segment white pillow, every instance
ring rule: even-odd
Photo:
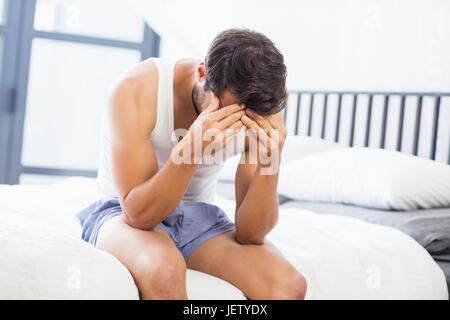
[[[327,141],[322,139],[302,136],[287,136],[282,152],[281,165],[286,164],[296,159],[323,151],[344,148],[343,145]],[[236,172],[241,156],[240,154],[227,160],[220,173],[218,179],[222,181],[234,181]]]
[[[444,207],[450,207],[450,166],[448,165],[402,153],[370,148],[347,148],[339,150],[327,151],[298,159],[280,168],[279,193],[287,197],[297,200],[353,204],[367,207],[390,210],[411,210]]]
[[[331,150],[341,149],[346,147],[344,145],[328,141],[323,139],[310,137],[300,136],[288,136],[285,142],[282,153],[281,165],[286,164],[300,158],[321,152]]]

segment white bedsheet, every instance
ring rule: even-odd
[[[128,270],[113,257],[92,247],[79,239],[80,229],[78,221],[73,214],[92,201],[95,195],[93,181],[85,178],[72,178],[52,186],[0,186],[0,299],[138,299],[136,287]],[[353,218],[338,216],[319,215],[307,210],[281,209],[279,223],[268,237],[305,276],[308,283],[307,299],[449,299],[443,272],[424,249],[410,237],[394,229],[370,224]],[[189,270],[187,277],[188,296],[192,299],[244,299],[244,295],[235,287],[215,277]],[[234,203],[218,196],[215,202],[233,218]]]

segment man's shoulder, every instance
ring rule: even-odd
[[[158,71],[156,66],[152,59],[147,59],[134,66],[125,72],[118,80],[112,90],[111,95],[125,96],[129,97],[132,96],[135,98],[150,98],[158,93]]]
[[[131,68],[121,76],[111,90],[108,101],[108,113],[120,123],[120,119],[135,119],[141,123],[147,123],[150,128],[154,127],[156,116],[158,85],[158,72],[156,66],[152,60],[148,59]]]

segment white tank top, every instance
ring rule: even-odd
[[[160,167],[166,162],[170,155],[172,148],[176,145],[177,141],[174,133],[173,77],[175,61],[158,58],[151,58],[158,70],[159,75],[158,84],[157,119],[155,126],[150,136],[150,141],[155,152]],[[218,175],[224,163],[210,164],[212,165],[199,164],[187,189],[182,201],[190,201],[212,203],[214,199]],[[112,179],[110,142],[109,135],[110,131],[105,117],[103,121],[102,130],[102,148],[100,165],[97,178],[97,189],[100,197],[112,198],[117,196],[117,192]],[[240,143],[233,154],[228,155],[230,156],[243,152],[244,145]]]

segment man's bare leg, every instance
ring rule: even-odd
[[[97,240],[96,247],[113,255],[130,271],[139,290],[142,299],[187,299],[186,286],[186,265],[183,257],[175,245],[171,237],[161,229],[156,227],[154,231],[146,231],[130,227],[126,222],[123,215],[108,220],[101,228]]]
[[[264,245],[241,245],[235,239],[235,231],[231,231],[214,237],[206,241],[195,250],[187,261],[188,268],[196,270],[213,275],[226,281],[232,284],[241,290],[250,299],[302,299],[305,297],[307,286],[305,278],[292,266],[270,242],[266,240]]]

